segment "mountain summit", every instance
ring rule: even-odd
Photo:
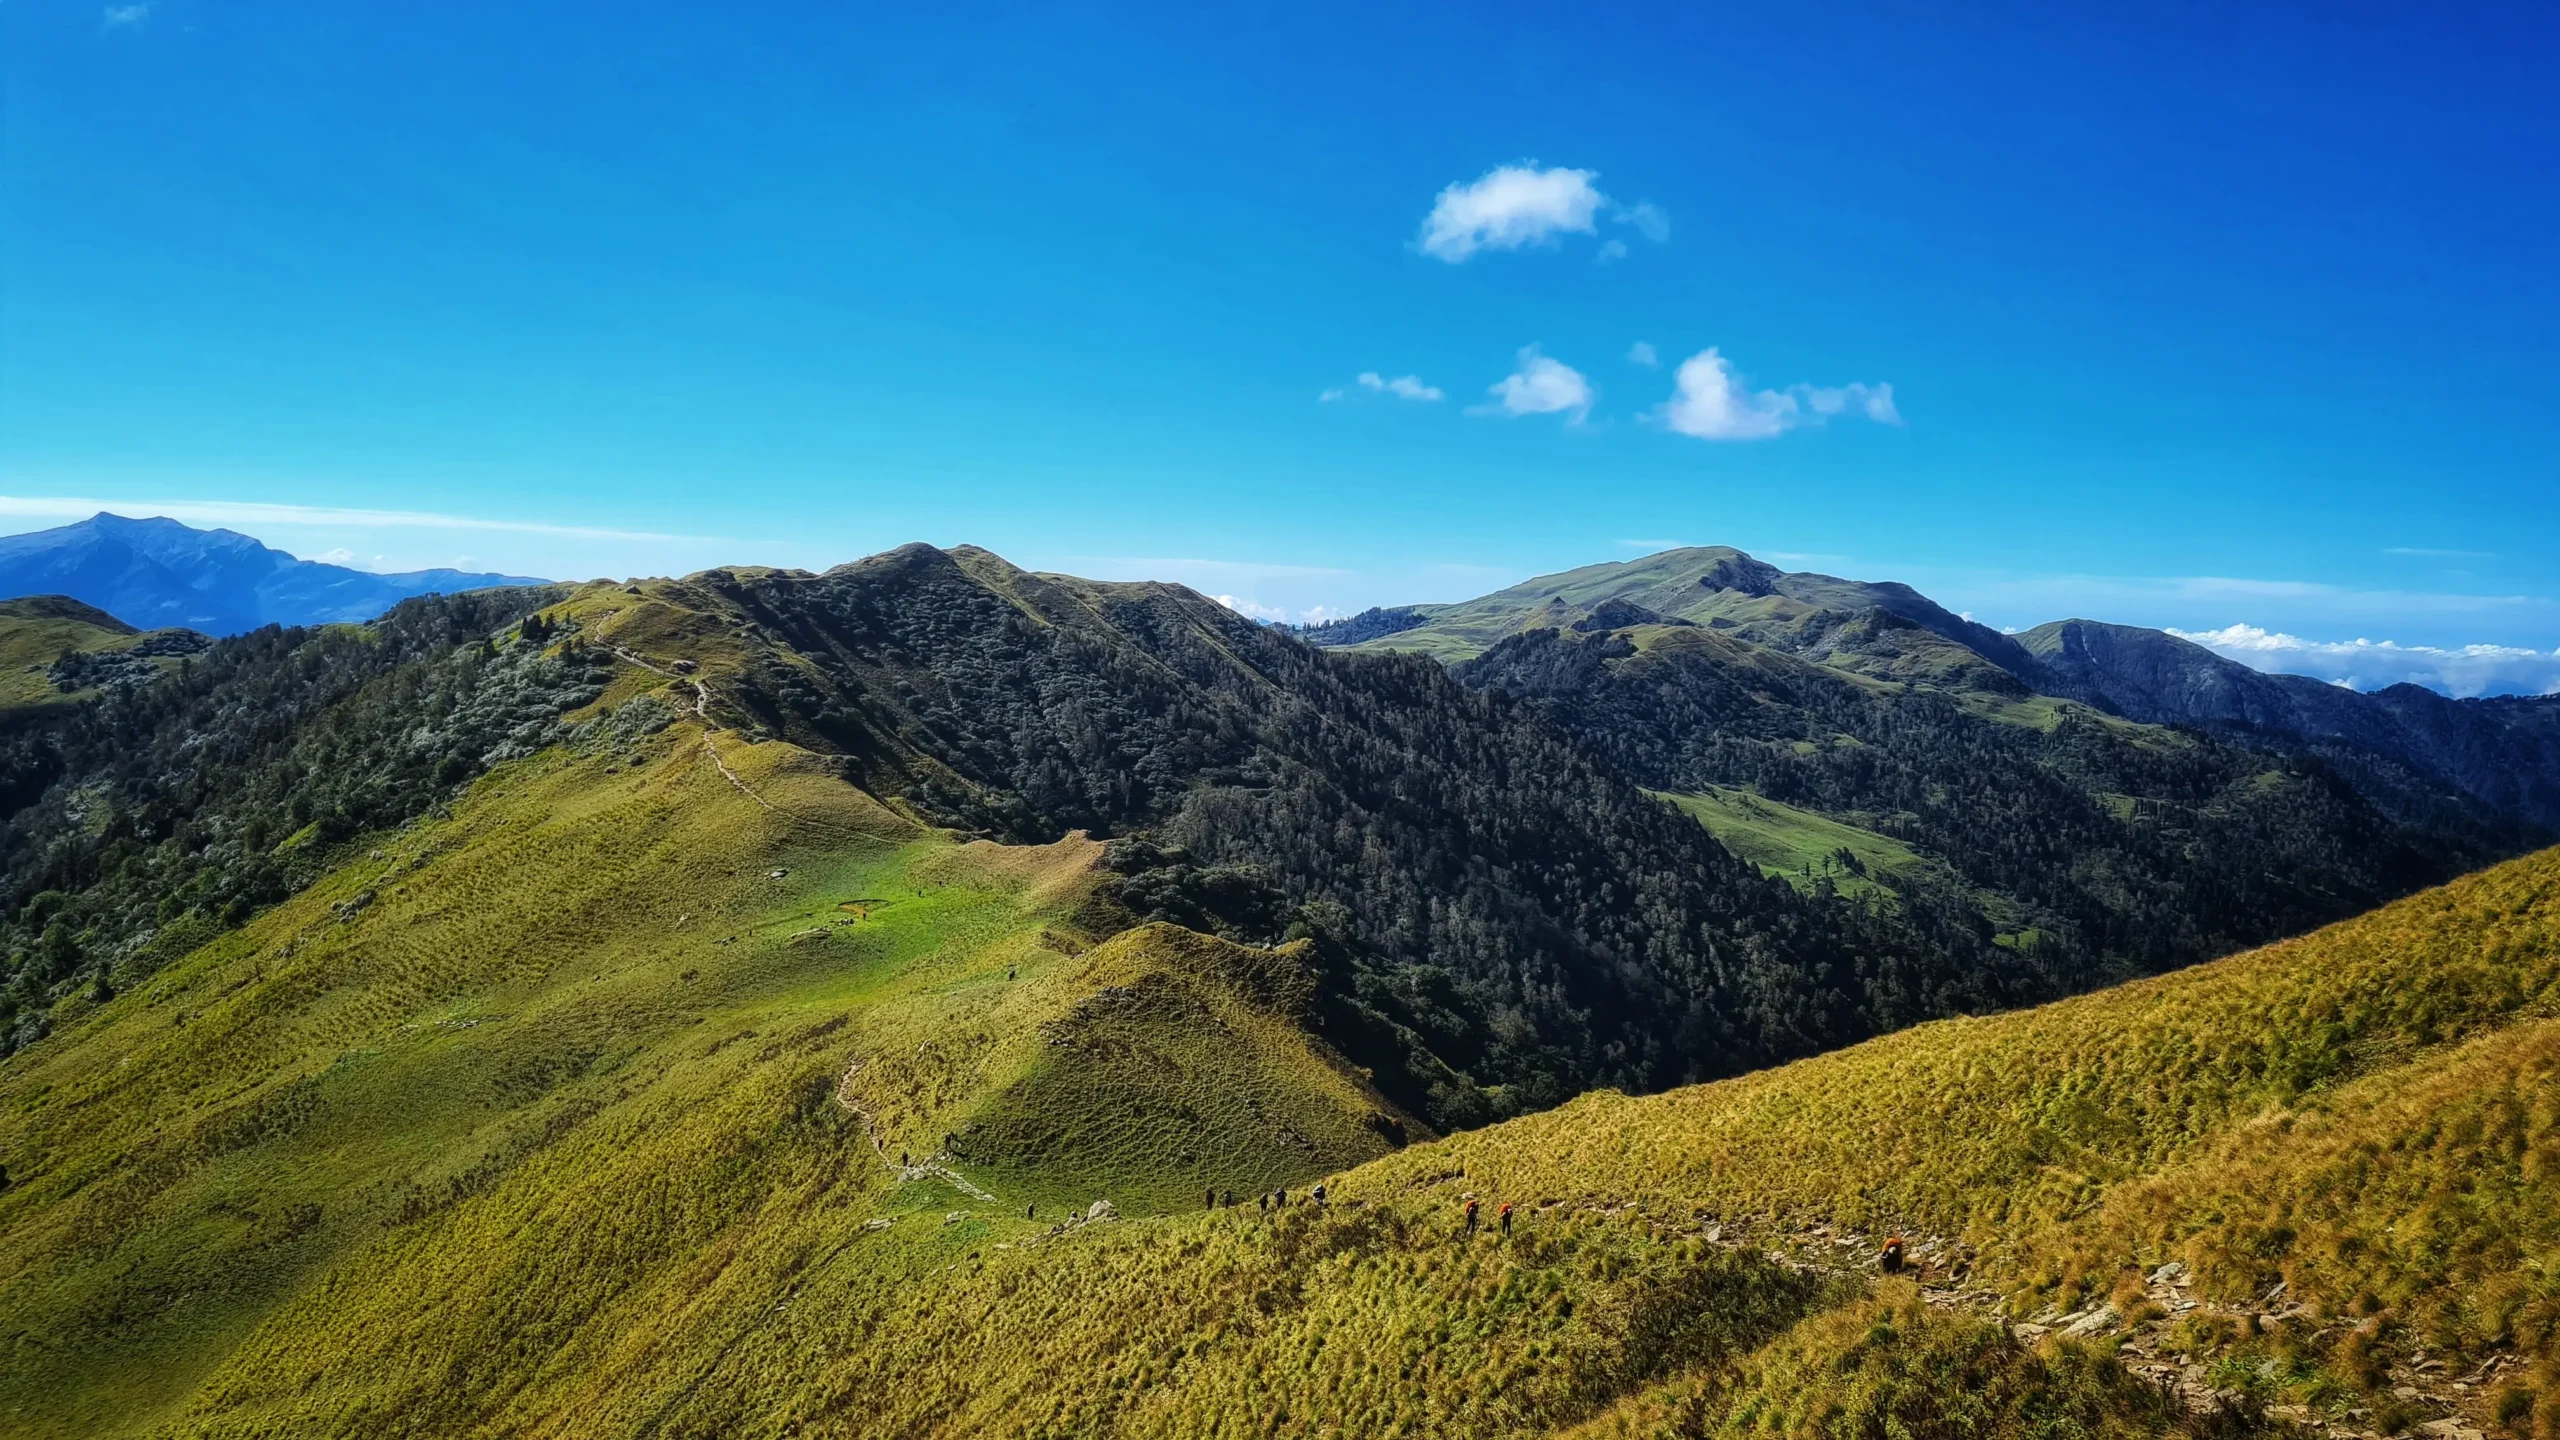
[[[272,624],[368,622],[404,599],[424,594],[543,583],[526,577],[435,569],[382,575],[299,558],[228,529],[199,530],[165,517],[136,519],[104,512],[72,525],[0,538],[0,597],[58,593],[95,606],[138,628],[186,627],[221,636]]]
[[[1592,635],[1650,623],[1707,630],[1758,648],[1813,663],[1838,675],[1932,689],[1996,711],[2004,702],[2075,702],[2126,720],[2199,730],[2253,748],[2320,757],[2394,817],[2441,823],[2449,811],[2483,806],[2543,832],[2560,832],[2560,697],[2450,698],[2408,683],[2367,694],[2298,675],[2264,673],[2162,631],[2073,619],[2008,635],[1954,613],[1907,585],[1784,571],[1731,547],[1691,547],[1544,576],[1465,602],[1373,611],[1305,633],[1318,646],[1421,653],[1460,665],[1537,631]]]

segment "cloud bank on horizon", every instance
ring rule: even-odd
[[[2306,675],[2365,692],[2408,682],[2460,698],[2497,694],[2560,695],[2560,647],[2550,651],[2483,643],[2457,647],[2409,646],[2363,638],[2340,642],[2316,641],[2239,622],[2216,630],[2192,631],[2169,628],[2165,632],[2262,671]]]

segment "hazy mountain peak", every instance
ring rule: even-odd
[[[438,569],[382,575],[296,557],[236,531],[194,528],[167,517],[130,517],[102,511],[86,520],[42,531],[0,537],[0,595],[60,594],[106,611],[124,622],[143,628],[187,627],[215,634],[235,633],[271,623],[301,624],[367,621],[412,595],[544,582],[528,577]]]

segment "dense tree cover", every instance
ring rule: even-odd
[[[370,627],[264,628],[212,644],[164,678],[123,677],[91,702],[0,735],[0,1000],[0,1054],[34,1037],[50,998],[182,950],[307,884],[337,842],[417,816],[494,762],[552,742],[562,711],[597,695],[604,671],[527,646],[496,647],[488,637],[560,592],[523,588],[407,601]]]
[[[1291,628],[1292,632],[1312,644],[1327,647],[1351,646],[1373,639],[1410,630],[1426,623],[1426,617],[1413,606],[1398,607],[1372,607],[1354,615]]]
[[[879,793],[902,795],[948,823],[1032,842],[1075,829],[1177,845],[1193,873],[1229,886],[1240,872],[1280,892],[1297,928],[1337,940],[1340,992],[1482,1086],[1499,1087],[1485,1104],[1452,1087],[1397,1096],[1444,1124],[1551,1102],[1597,1083],[1644,1090],[1749,1068],[1960,1008],[1995,1007],[2055,991],[2038,957],[1994,945],[1982,916],[1950,908],[1874,907],[1797,893],[1751,868],[1564,733],[1504,696],[1468,690],[1426,658],[1320,651],[1172,586],[1093,586],[1025,575],[982,553],[912,547],[819,577],[702,578],[704,605],[738,605],[780,653],[719,692],[749,723],[846,755],[850,775]],[[1171,885],[1130,877],[1178,919]]]
[[[2439,835],[2393,823],[2319,760],[2252,750],[2194,733],[2133,726],[2071,709],[2050,730],[1990,718],[1933,689],[1868,685],[1818,668],[1677,638],[1639,650],[1625,634],[1574,635],[1545,629],[1510,638],[1458,671],[1466,683],[1515,695],[1649,786],[1670,791],[1734,785],[1898,839],[1944,862],[1966,886],[1990,898],[2072,986],[2187,964],[2337,920],[2495,858],[2464,829]],[[1926,875],[1897,880],[1907,891],[1928,887]]]

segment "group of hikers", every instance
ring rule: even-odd
[[[1257,1206],[1266,1215],[1289,1206],[1289,1192],[1285,1187],[1257,1195]],[[1476,1233],[1481,1221],[1480,1203],[1473,1195],[1464,1198],[1462,1210],[1464,1228],[1468,1234]],[[1232,1190],[1221,1191],[1214,1189],[1204,1190],[1204,1208],[1215,1209],[1234,1206],[1238,1203]],[[1512,1232],[1514,1206],[1506,1201],[1498,1207],[1496,1220],[1500,1233],[1507,1236]],[[1327,1198],[1327,1186],[1320,1182],[1310,1189],[1308,1197],[1316,1206],[1325,1205]]]

